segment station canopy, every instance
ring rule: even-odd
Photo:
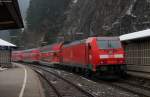
[[[145,30],[141,31],[140,31],[127,34],[121,35],[120,38],[121,41],[133,40],[137,39],[150,37],[150,29]]]
[[[21,28],[23,27],[23,23],[20,12],[19,7],[18,1],[16,0],[0,0],[0,30],[14,29]]]
[[[5,46],[12,47],[16,47],[16,45],[10,43],[4,40],[0,39],[0,46]]]

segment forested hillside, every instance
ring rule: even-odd
[[[26,20],[27,20],[27,27],[24,32],[25,42],[26,47],[35,47],[39,46],[43,42],[51,43],[56,41],[57,39],[58,34],[66,37],[71,40],[76,39],[76,37],[79,33],[80,38],[84,38],[90,36],[105,36],[103,35],[111,36],[115,36],[123,34],[137,31],[145,29],[150,28],[150,0],[114,0],[101,0],[43,0],[31,0],[30,3],[30,7],[29,7]]]
[[[35,46],[39,46],[43,40],[49,43],[55,42],[57,40],[53,37],[57,37],[56,36],[62,27],[63,26],[63,22],[65,19],[65,15],[64,13],[67,8],[68,4],[70,0],[37,0],[31,0],[30,3],[30,5],[28,9],[27,16],[26,21],[27,19],[27,28],[25,29],[24,36],[28,36],[29,37],[25,37],[25,45],[27,42],[27,46],[31,47]],[[29,42],[30,40],[30,44]]]

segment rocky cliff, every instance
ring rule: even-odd
[[[33,45],[32,48],[36,44],[37,47],[40,43],[40,41],[51,41],[48,39],[54,39],[55,36],[55,40],[58,34],[67,36],[72,36],[71,38],[75,39],[77,34],[82,34],[84,38],[90,36],[101,36],[105,35],[110,36],[117,36],[123,34],[137,31],[150,28],[150,0],[68,0],[60,0],[50,0],[46,0],[46,3],[40,3],[41,1],[42,0],[31,0],[30,7],[28,13],[28,19],[27,17],[28,25],[28,30],[26,34],[29,38],[26,40],[30,41],[31,39],[33,43],[26,42],[28,45],[28,43]],[[37,7],[35,7],[37,1],[39,2]],[[41,19],[41,14],[45,15]],[[43,10],[38,10],[38,7]],[[35,13],[34,15],[32,14]]]
[[[72,3],[70,3],[70,8],[67,13],[67,18],[64,24],[63,31],[65,32],[69,32],[73,33],[80,32],[84,33],[87,36],[92,35],[120,35],[126,33],[128,33],[145,29],[150,28],[150,0],[72,0]]]

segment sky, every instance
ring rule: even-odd
[[[18,0],[20,9],[21,11],[22,17],[25,18],[27,9],[29,5],[29,0]]]

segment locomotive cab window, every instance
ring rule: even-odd
[[[120,41],[116,40],[111,40],[110,42],[109,40],[110,48],[121,48],[121,44]]]
[[[104,49],[108,49],[121,48],[121,44],[120,41],[116,40],[98,40],[97,43],[99,47],[99,48]]]

